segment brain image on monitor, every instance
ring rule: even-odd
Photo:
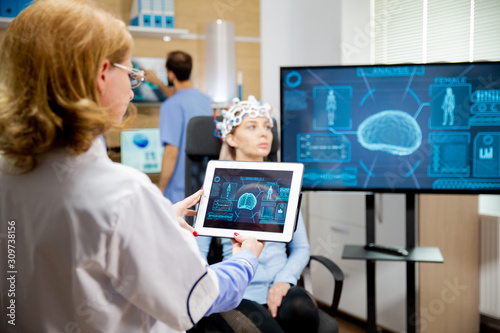
[[[414,64],[357,66],[281,67],[281,156],[283,162],[299,162],[305,165],[303,188],[311,190],[339,190],[397,192],[447,192],[500,193],[500,63],[493,62],[469,63]]]

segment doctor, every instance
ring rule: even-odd
[[[234,308],[240,301],[257,268],[257,259],[264,245],[253,238],[235,237],[232,260],[209,268],[200,256],[192,231],[188,231],[182,216],[195,214],[187,209],[199,200],[202,191],[172,206],[147,176],[133,169],[110,161],[98,137],[111,129],[122,128],[123,121],[133,115],[134,110],[128,107],[133,95],[132,89],[143,81],[143,72],[132,68],[131,57],[132,39],[124,23],[89,2],[78,0],[39,0],[20,13],[10,24],[4,36],[0,50],[0,233],[9,237],[1,239],[0,259],[10,266],[1,270],[0,281],[2,313],[9,311],[0,322],[0,332],[174,332],[187,330],[205,315]]]

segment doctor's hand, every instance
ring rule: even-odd
[[[232,252],[234,256],[237,253],[242,250],[249,250],[256,255],[257,259],[262,251],[263,247],[264,249],[265,242],[259,241],[254,237],[249,236],[245,236],[235,233],[235,237],[231,241],[233,245],[233,249]]]
[[[157,76],[154,70],[146,69],[141,67],[140,69],[143,70],[145,75],[144,76],[145,81],[146,81],[154,85],[161,86],[163,83]]]
[[[267,302],[268,308],[272,315],[272,317],[276,317],[277,315],[278,308],[281,304],[283,298],[287,294],[291,287],[290,283],[284,282],[275,282],[271,287],[268,292]]]
[[[194,210],[188,209],[197,204],[200,200],[201,196],[203,193],[203,188],[195,193],[188,197],[183,200],[172,205],[175,211],[177,216],[178,222],[180,226],[186,229],[192,233],[196,235],[195,229],[191,226],[184,220],[184,216],[195,216],[197,212]]]
[[[145,81],[146,81],[151,84],[156,85],[160,90],[167,98],[170,97],[175,94],[175,90],[168,86],[163,83],[157,76],[154,70],[148,69],[147,69],[140,67],[140,69],[144,71],[145,75],[144,76]]]

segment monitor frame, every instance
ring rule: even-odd
[[[478,62],[445,63],[409,64],[398,64],[356,65],[307,66],[288,66],[280,67],[280,149],[280,160],[284,162],[297,162],[305,164],[305,177],[309,167],[309,162],[301,161],[296,155],[294,159],[286,156],[287,140],[290,140],[290,126],[287,126],[291,120],[284,104],[284,97],[285,91],[284,86],[288,78],[288,85],[292,80],[287,75],[294,71],[332,69],[361,69],[366,71],[377,68],[389,68],[394,70],[398,69],[413,68],[421,67],[425,69],[429,67],[444,66],[448,67],[454,65],[463,66],[480,65],[485,64],[499,67],[493,80],[497,80],[490,89],[500,90],[500,62],[494,61],[491,62],[483,61]],[[457,189],[429,188],[407,187],[403,188],[384,186],[370,186],[366,187],[354,186],[331,185],[327,187],[318,186],[311,186],[304,178],[303,185],[303,191],[341,191],[375,193],[432,193],[455,194],[500,194],[500,175],[493,179],[499,183],[494,189],[481,188],[479,189]],[[473,173],[472,167],[475,163],[474,156],[474,147],[473,136],[467,146],[471,147],[467,161],[471,168],[470,173]],[[478,89],[485,88],[480,86],[471,87],[471,95]],[[314,110],[314,103],[313,106],[307,105],[306,111]],[[316,131],[311,128],[309,132],[328,133],[328,131]],[[496,132],[500,132],[500,125],[494,125]],[[359,124],[353,124],[350,130],[357,129]],[[429,128],[426,128],[426,136],[433,131]],[[481,177],[465,177],[468,179],[484,179]],[[471,127],[469,123],[470,128],[465,131],[471,134]],[[444,131],[437,131],[434,133],[448,133]],[[295,132],[293,135],[297,136],[301,132]],[[472,107],[473,101],[471,98],[470,104]],[[298,150],[299,144],[295,143]],[[421,148],[416,150],[417,154]],[[428,84],[435,84],[433,81]],[[329,163],[339,163],[337,162],[326,162]],[[427,174],[427,177],[434,177]],[[291,83],[295,85],[297,81]],[[310,113],[312,118],[314,113]],[[307,92],[309,98],[310,92]],[[498,113],[500,116],[500,107]],[[431,96],[427,96],[430,100]]]

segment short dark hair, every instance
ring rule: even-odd
[[[168,53],[167,57],[166,66],[167,71],[172,71],[175,75],[178,81],[184,81],[189,80],[192,68],[192,57],[188,54],[182,51],[174,51],[169,53]]]

